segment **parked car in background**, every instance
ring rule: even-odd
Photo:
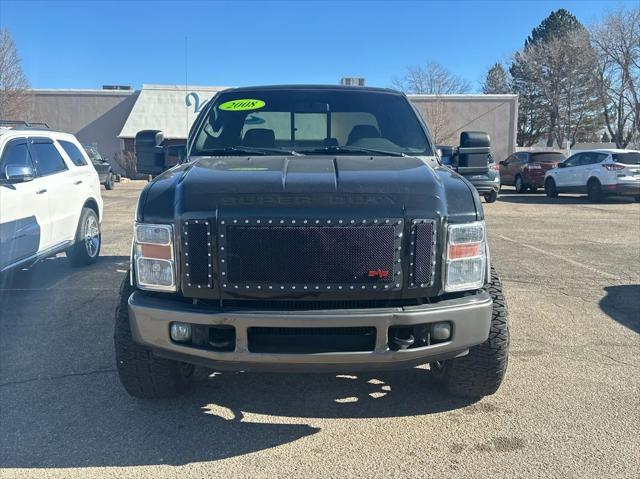
[[[545,173],[549,170],[555,168],[557,164],[565,160],[565,156],[560,152],[521,151],[513,154],[499,164],[500,174],[502,185],[515,186],[517,193],[523,193],[530,189],[533,192],[544,186]]]
[[[89,145],[83,145],[100,179],[100,184],[104,185],[107,190],[112,190],[114,187],[114,174],[111,166],[107,159],[102,157],[96,147]]]
[[[3,127],[0,122],[0,272],[19,266],[23,267],[64,251],[73,265],[85,265],[95,262],[99,254],[101,243],[100,223],[102,218],[103,204],[98,176],[83,148],[73,135],[42,128],[35,128],[26,123],[11,122],[12,128]]]
[[[476,189],[480,195],[484,196],[486,203],[492,203],[496,201],[501,187],[501,178],[498,165],[490,154],[487,158],[487,166],[471,172],[465,170],[465,168],[460,169],[456,158],[454,146],[438,146],[443,164],[457,172],[471,183]]]
[[[545,182],[545,193],[550,197],[557,197],[559,193],[586,193],[591,201],[597,202],[602,200],[609,195],[619,195],[634,196],[636,201],[640,201],[640,151],[613,149],[609,150],[593,150],[576,153],[563,162],[558,164],[557,168],[547,171]]]

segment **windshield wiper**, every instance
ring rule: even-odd
[[[389,156],[402,157],[410,156],[405,153],[375,149],[361,147],[345,146],[329,146],[317,148],[300,150],[298,151],[304,154],[313,153],[317,154],[322,153],[334,154],[343,152],[348,153],[360,153]]]
[[[262,147],[232,146],[229,147],[208,149],[200,151],[200,155],[193,155],[196,156],[205,156],[203,155],[220,156],[257,155],[263,156],[270,155],[290,155],[297,156],[301,154],[292,150],[285,150],[276,148]]]

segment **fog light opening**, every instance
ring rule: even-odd
[[[173,341],[185,343],[191,341],[192,333],[190,324],[179,322],[175,322],[171,324],[170,331],[170,336]]]
[[[431,328],[431,336],[434,340],[441,341],[445,341],[451,338],[451,324],[448,322],[440,322],[438,323],[434,323]]]

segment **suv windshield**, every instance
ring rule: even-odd
[[[627,153],[614,153],[612,156],[614,161],[625,164],[634,165],[640,164],[640,152],[631,152]]]
[[[192,156],[215,155],[274,154],[317,154],[426,155],[433,155],[432,150],[416,114],[405,97],[397,94],[367,91],[330,89],[285,89],[279,90],[252,90],[232,91],[219,95],[209,109],[204,112],[206,116],[198,128],[190,152]]]

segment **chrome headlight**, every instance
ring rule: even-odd
[[[137,285],[140,289],[154,291],[176,291],[176,270],[175,266],[173,229],[171,225],[149,224],[135,224],[134,229],[134,246],[133,251]]]
[[[450,292],[479,289],[484,285],[486,278],[486,266],[487,262],[485,238],[485,226],[483,221],[470,223],[449,225],[447,233],[447,245],[445,263],[445,281],[444,290]]]

